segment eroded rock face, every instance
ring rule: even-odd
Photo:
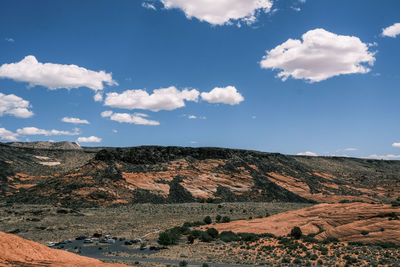
[[[73,203],[92,205],[108,205],[120,203],[139,203],[148,202],[157,203],[198,201],[202,200],[237,201],[248,201],[321,202],[336,203],[346,201],[357,201],[381,203],[396,199],[400,196],[400,161],[389,161],[343,158],[287,156],[281,154],[219,148],[194,148],[150,146],[127,148],[110,148],[106,149],[94,148],[79,150],[53,150],[9,147],[9,145],[0,145],[0,171],[1,194],[12,198],[12,201],[43,203]]]
[[[47,247],[38,243],[24,239],[14,235],[0,232],[0,266],[70,266],[77,267],[81,266],[94,267],[123,267],[127,265],[113,264],[104,263],[98,260],[77,255],[66,251],[53,249]]]
[[[278,236],[288,235],[294,226],[299,226],[303,234],[317,234],[316,239],[323,240],[329,237],[333,237],[337,238],[341,241],[355,241],[369,243],[393,242],[400,245],[400,207],[395,207],[385,204],[349,203],[343,204],[340,203],[336,204],[319,204],[311,207],[293,211],[290,211],[265,218],[249,220],[242,220],[225,223],[217,224],[213,226],[220,231],[247,232],[260,234],[261,233],[272,233]]]

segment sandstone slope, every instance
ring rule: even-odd
[[[310,234],[316,234],[316,239],[323,240],[329,237],[333,237],[337,238],[341,241],[347,241],[371,243],[375,243],[390,242],[400,244],[400,207],[392,207],[391,205],[379,204],[355,203],[349,203],[345,204],[319,204],[311,207],[298,210],[285,212],[265,218],[249,220],[242,220],[225,223],[217,224],[213,227],[220,231],[246,232],[253,233],[271,233],[279,236],[288,235],[293,227],[298,226],[305,235]]]
[[[52,249],[38,243],[24,239],[14,235],[0,232],[0,266],[66,266],[77,267],[81,266],[92,267],[121,267],[126,266],[119,264],[107,264],[95,259],[81,256],[65,251]]]

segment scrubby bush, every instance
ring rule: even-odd
[[[318,240],[312,236],[308,235],[307,236],[303,236],[302,239],[304,242],[313,243],[319,243],[319,240]]]
[[[159,234],[158,243],[161,245],[172,245],[173,243],[173,239],[170,233],[165,231],[166,232],[162,232]]]
[[[202,242],[210,242],[214,239],[206,232],[202,232],[200,235],[200,237],[199,237]]]
[[[330,237],[326,238],[323,242],[324,244],[337,243],[339,242],[338,238],[334,237]]]
[[[179,267],[185,267],[189,264],[185,261],[180,261],[179,263]]]
[[[256,241],[260,239],[260,236],[256,235],[258,234],[250,233],[239,233],[238,235],[240,236],[241,240],[245,241],[252,242]]]
[[[225,216],[223,217],[222,218],[222,223],[226,223],[231,221],[230,217],[229,216]]]
[[[202,232],[203,231],[197,230],[193,230],[190,232],[190,236],[191,235],[195,238],[199,238]]]
[[[162,232],[159,234],[158,243],[161,245],[173,245],[177,243],[182,234],[181,229],[181,227],[174,227],[174,228],[166,230],[167,231]]]
[[[218,237],[218,230],[217,230],[214,228],[210,228],[206,231],[213,239],[214,237],[214,239]]]
[[[240,237],[236,234],[231,231],[225,231],[221,233],[218,236],[219,239],[225,242],[239,241],[240,239]]]
[[[195,237],[193,235],[189,234],[187,237],[188,242],[189,244],[193,244],[194,243]]]
[[[400,206],[400,202],[398,199],[397,201],[392,201],[391,203],[393,208],[394,207],[399,207]]]
[[[362,230],[361,232],[362,236],[363,234],[364,236],[369,234],[369,232],[364,230]]]
[[[210,216],[206,216],[203,220],[204,223],[207,224],[211,224],[212,222],[212,220]]]
[[[220,223],[218,222],[220,222],[222,218],[221,215],[217,215],[216,218],[216,222]]]
[[[291,230],[291,231],[290,235],[294,238],[296,239],[300,239],[302,236],[302,232],[300,228],[296,226]]]
[[[265,238],[274,238],[277,236],[271,233],[262,233],[264,234],[260,234],[259,236]]]

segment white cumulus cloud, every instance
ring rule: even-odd
[[[107,117],[111,120],[116,121],[122,123],[127,123],[141,125],[148,125],[155,126],[160,124],[158,121],[152,120],[147,119],[148,115],[147,114],[139,113],[130,114],[128,113],[115,113],[111,111],[105,111],[101,113],[101,116],[105,118]]]
[[[34,56],[29,55],[19,62],[16,63],[4,64],[0,66],[0,78],[7,78],[22,82],[28,82],[30,86],[36,86],[38,85],[46,87],[52,90],[63,88],[72,89],[72,88],[87,87],[95,91],[102,90],[104,86],[103,83],[110,85],[118,84],[112,79],[112,74],[104,71],[92,71],[76,65],[66,65],[50,63],[40,63]]]
[[[115,92],[109,93],[106,96],[105,102],[105,106],[107,106],[132,110],[133,109],[139,109],[155,111],[166,110],[172,110],[186,106],[185,105],[185,101],[192,101],[197,102],[198,100],[199,93],[196,89],[188,90],[190,89],[185,89],[181,91],[172,85],[171,87],[158,89],[154,90],[152,94],[150,94],[144,90],[139,89],[137,90],[127,90],[119,94]]]
[[[308,151],[304,152],[301,152],[296,155],[305,156],[318,156],[316,153]]]
[[[88,124],[90,123],[86,120],[83,120],[78,118],[70,117],[65,117],[61,119],[63,120],[62,121],[67,123],[78,124]]]
[[[43,135],[47,136],[62,135],[78,135],[80,134],[80,130],[77,128],[73,129],[73,131],[72,132],[68,131],[56,130],[55,129],[49,130],[41,129],[34,127],[25,127],[21,129],[17,129],[17,133],[20,135]]]
[[[29,111],[30,105],[29,101],[23,99],[13,94],[5,95],[7,94],[0,93],[0,117],[4,115],[5,114],[10,115],[21,118],[28,118],[33,116],[33,113],[30,109]]]
[[[234,86],[228,86],[226,87],[221,87],[223,88],[217,87],[215,88],[209,92],[205,92],[201,93],[201,99],[210,103],[220,103],[232,105],[236,105],[243,101],[244,97],[240,94]]]
[[[7,141],[17,141],[17,138],[18,134],[12,132],[4,128],[0,128],[0,140]]]
[[[77,138],[77,142],[80,143],[100,143],[102,140],[103,139],[95,136],[91,136],[89,137],[81,137]]]
[[[400,142],[396,142],[392,144],[393,147],[400,148]]]
[[[369,51],[369,45],[361,41],[358,37],[352,36],[338,35],[327,31],[323,29],[315,29],[307,32],[302,36],[302,40],[289,39],[282,44],[266,52],[260,63],[261,68],[270,69],[277,69],[282,70],[276,75],[284,81],[290,77],[297,79],[304,79],[313,82],[319,82],[328,78],[344,74],[366,73],[370,71],[369,66],[373,66],[375,61],[374,52]]]
[[[194,17],[201,21],[207,22],[213,25],[222,25],[231,24],[235,22],[240,23],[252,24],[257,20],[257,16],[262,13],[266,13],[270,12],[272,5],[272,0],[217,0],[213,1],[207,0],[160,0],[166,9],[171,9],[176,8],[181,10],[185,13],[186,17],[190,19]]]
[[[388,27],[383,29],[382,32],[382,36],[391,37],[393,38],[398,37],[396,36],[400,34],[400,23],[396,23]]]

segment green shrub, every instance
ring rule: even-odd
[[[300,228],[296,226],[291,230],[291,231],[290,235],[294,238],[296,239],[300,239],[302,236],[302,232]]]
[[[393,201],[391,202],[392,206],[392,207],[396,207],[400,206],[400,201],[396,200],[398,201]]]
[[[260,236],[256,235],[258,234],[250,233],[239,233],[239,235],[241,239],[241,240],[245,241],[252,242],[256,241],[260,239]]]
[[[185,261],[180,261],[179,264],[180,267],[185,267],[189,264]]]
[[[190,232],[190,236],[191,235],[195,238],[199,238],[202,232],[203,231],[198,230],[194,230]]]
[[[334,237],[330,237],[326,238],[323,242],[324,244],[337,243],[339,242],[338,238]]]
[[[181,234],[180,227],[176,227],[171,229],[170,229],[163,232],[159,233],[158,243],[161,245],[175,245],[181,236]]]
[[[222,223],[226,223],[231,221],[230,217],[229,216],[225,216],[223,217],[222,218]]]
[[[362,236],[363,234],[364,236],[369,234],[369,232],[364,230],[362,230],[361,232]]]
[[[260,234],[259,236],[265,238],[275,238],[276,236],[274,234],[270,233],[262,233],[264,234]]]
[[[216,218],[216,222],[220,222],[222,218],[221,215],[217,215]]]
[[[294,264],[301,264],[302,262],[299,258],[295,258],[293,261]]]
[[[195,239],[195,237],[194,236],[190,234],[190,235],[187,236],[187,239],[189,244],[193,244]]]
[[[214,237],[214,239],[218,237],[218,230],[217,230],[214,228],[210,228],[206,231],[213,239]]]
[[[212,220],[210,216],[206,216],[203,220],[204,223],[207,224],[211,224],[212,222]]]
[[[305,236],[303,236],[302,239],[304,242],[313,243],[319,243],[319,240],[315,239],[317,238],[312,237],[309,235]]]
[[[231,231],[225,231],[221,233],[218,236],[219,239],[225,242],[239,241],[240,239],[240,237],[236,234]]]
[[[214,239],[206,232],[202,232],[200,236],[200,240],[203,242],[210,242]]]

